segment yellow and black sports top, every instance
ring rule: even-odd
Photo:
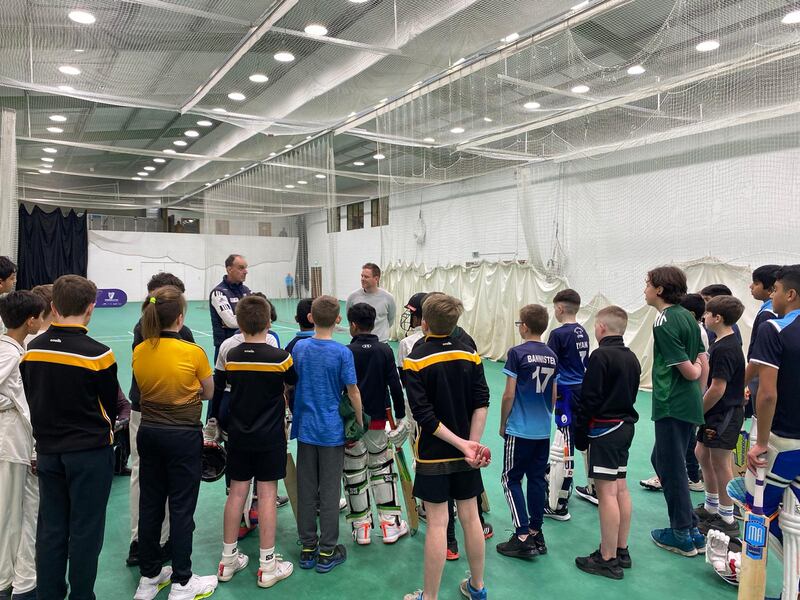
[[[199,428],[201,424],[201,386],[200,381],[212,375],[212,370],[204,350],[196,344],[183,340],[177,332],[163,331],[160,337],[159,343],[154,346],[151,340],[145,340],[134,348],[132,361],[133,374],[140,391],[141,401],[142,424],[148,425]]]
[[[471,347],[451,337],[428,336],[423,342],[416,345],[403,363],[407,395],[413,415],[421,430],[416,441],[417,473],[427,475],[446,474],[470,469],[459,450],[434,435],[442,423],[460,438],[469,439],[471,419],[475,409],[489,406],[489,392],[480,357]]]
[[[31,341],[20,365],[27,400],[31,410],[31,420],[38,453],[48,454],[88,450],[109,446],[113,443],[113,427],[117,412],[116,406],[118,394],[117,367],[113,353],[108,347],[89,337],[86,327],[53,323],[48,330]]]

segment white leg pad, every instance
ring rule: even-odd
[[[800,590],[800,502],[797,497],[800,493],[800,485],[794,483],[785,490],[783,498],[783,507],[778,518],[783,536],[783,564],[784,580],[782,598],[795,598]]]
[[[550,466],[548,482],[548,504],[552,510],[556,510],[561,503],[569,499],[569,485],[564,484],[571,481],[573,474],[573,459],[569,451],[569,441],[565,434],[566,428],[558,428],[554,436],[554,440],[550,450]]]
[[[397,523],[402,514],[397,492],[397,481],[398,477],[394,469],[394,452],[388,445],[388,439],[385,431],[377,430],[369,430],[363,438],[368,452],[367,464],[369,471],[370,484],[372,495],[378,510],[380,520],[393,523]]]
[[[348,510],[346,520],[355,526],[355,523],[368,519],[371,524],[368,472],[367,465],[367,450],[364,442],[360,440],[350,448],[345,448],[343,481]]]

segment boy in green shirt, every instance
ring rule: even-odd
[[[687,291],[686,275],[679,268],[665,265],[648,271],[645,292],[646,303],[659,311],[653,324],[652,418],[655,423],[655,443],[651,460],[662,485],[670,519],[670,528],[652,530],[651,537],[657,546],[685,556],[693,556],[705,551],[705,538],[697,529],[698,519],[693,511],[688,484],[685,456],[687,446],[696,426],[704,423],[701,389],[699,383],[707,367],[702,366],[697,356],[704,350],[699,329],[693,315],[677,303]]]

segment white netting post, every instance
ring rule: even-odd
[[[16,262],[18,247],[18,215],[17,192],[16,128],[16,114],[14,110],[3,108],[0,117],[0,255],[8,256]]]

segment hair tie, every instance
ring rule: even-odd
[[[150,303],[152,304],[156,304],[156,297],[152,296],[151,296],[149,300]]]

